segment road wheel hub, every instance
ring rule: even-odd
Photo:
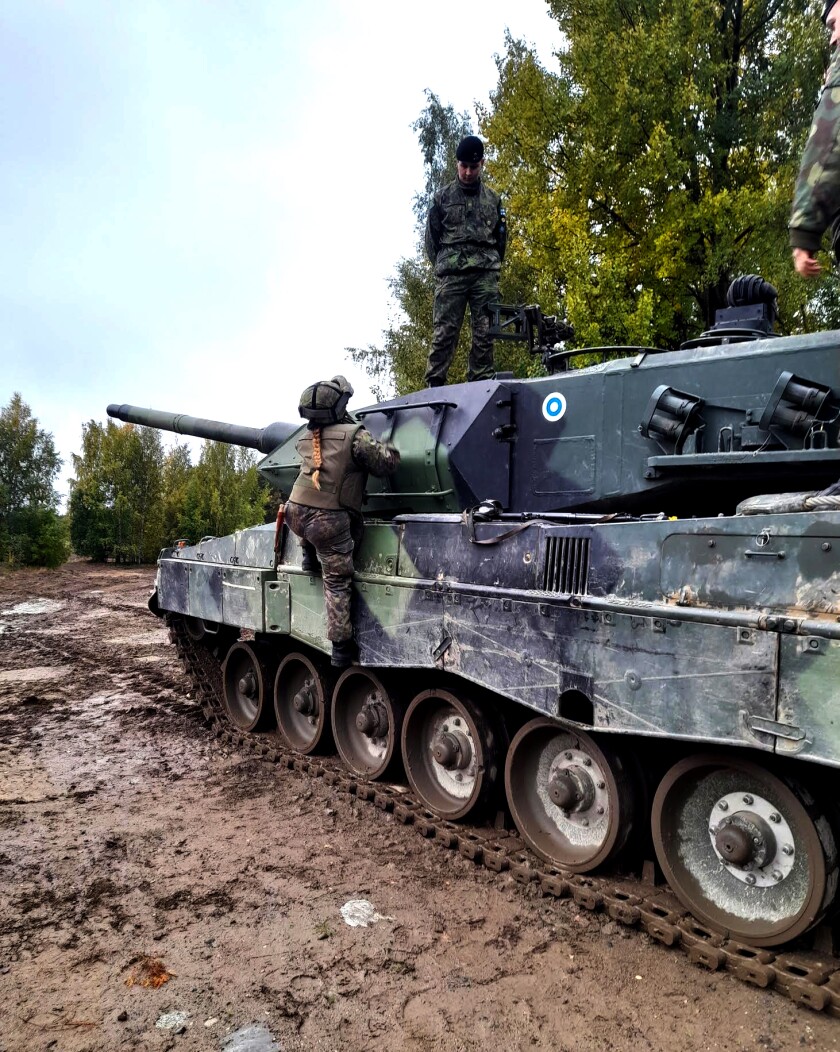
[[[578,767],[568,767],[554,770],[548,780],[548,794],[553,803],[564,812],[579,811],[586,810],[591,807],[595,797],[595,787],[587,772]]]
[[[436,762],[446,770],[463,769],[469,766],[472,759],[472,750],[469,741],[466,736],[457,731],[448,730],[442,732],[434,741],[432,747],[432,754]]]
[[[313,695],[311,682],[307,680],[303,687],[294,695],[292,703],[297,712],[306,716],[312,715],[315,711],[315,700]]]

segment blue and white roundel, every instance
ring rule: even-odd
[[[566,411],[567,405],[564,395],[558,392],[552,392],[545,397],[542,406],[542,413],[545,419],[551,422],[560,420],[564,415]]]

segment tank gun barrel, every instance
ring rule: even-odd
[[[252,448],[266,454],[272,451],[299,429],[300,423],[274,422],[263,428],[258,428],[222,422],[204,418],[143,408],[126,404],[120,405],[112,404],[107,407],[107,412],[110,417],[127,422],[174,432],[180,434]]]

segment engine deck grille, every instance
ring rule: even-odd
[[[547,537],[546,542],[542,587],[544,591],[574,594],[586,594],[588,579],[590,555],[590,539],[586,537]]]

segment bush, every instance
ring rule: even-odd
[[[9,516],[3,537],[0,537],[0,550],[8,562],[22,566],[44,566],[55,569],[66,561],[70,553],[69,537],[66,521],[51,508],[31,506],[16,510]]]

